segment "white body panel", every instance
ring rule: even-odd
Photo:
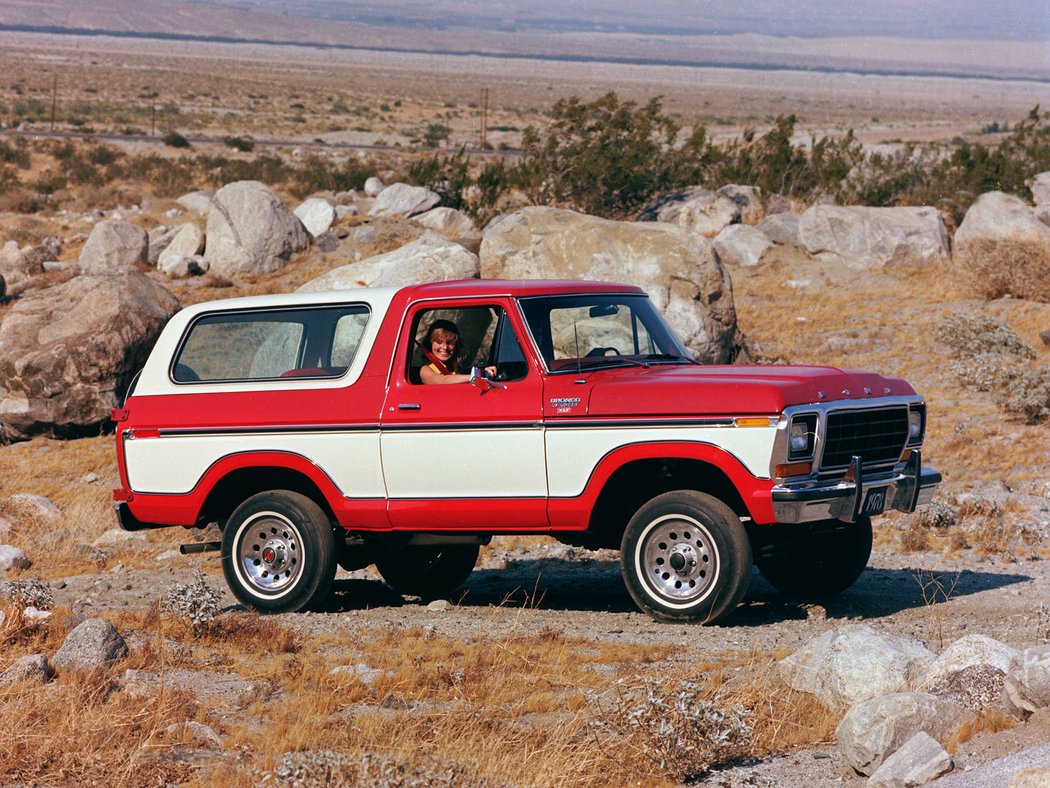
[[[390,498],[546,497],[547,481],[544,457],[544,431],[538,427],[516,429],[496,429],[384,432],[381,441],[388,493]]]
[[[379,431],[355,432],[239,434],[215,436],[199,436],[148,438],[137,438],[124,441],[130,485],[134,492],[147,493],[184,494],[192,490],[207,470],[223,457],[251,451],[282,451],[300,455],[311,461],[330,477],[344,495],[365,498],[383,497],[385,493],[379,457]]]
[[[738,459],[755,477],[768,478],[769,464],[776,428],[701,426],[697,427],[681,426],[656,427],[652,426],[587,428],[581,427],[546,430],[547,470],[551,497],[573,497],[582,493],[593,471],[602,458],[617,448],[636,443],[689,441],[712,444]]]

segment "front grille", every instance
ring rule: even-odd
[[[906,406],[879,409],[835,411],[828,413],[821,470],[826,471],[846,467],[854,455],[860,455],[864,468],[895,463],[901,456],[908,434],[908,414]]]

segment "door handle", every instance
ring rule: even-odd
[[[422,406],[418,403],[401,403],[397,406],[399,410],[420,410]]]

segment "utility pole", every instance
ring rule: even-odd
[[[56,119],[57,97],[57,74],[53,75],[52,100],[50,126],[50,131],[54,132]]]
[[[481,115],[479,141],[479,147],[483,152],[487,147],[487,121],[488,99],[489,91],[486,87],[481,90]]]

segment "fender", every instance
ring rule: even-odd
[[[660,441],[635,443],[616,448],[604,456],[594,468],[582,493],[574,498],[552,498],[550,502],[550,517],[553,530],[583,530],[587,528],[590,514],[603,488],[616,471],[633,461],[653,459],[679,459],[699,461],[715,467],[727,476],[739,493],[753,521],[757,523],[766,524],[775,522],[771,497],[773,480],[754,477],[735,456],[718,446],[694,441]]]
[[[351,521],[357,527],[389,530],[385,498],[373,499],[349,499],[320,467],[304,456],[288,451],[246,451],[224,456],[215,462],[205,471],[192,490],[185,494],[156,494],[134,493],[128,506],[137,519],[143,522],[172,525],[192,526],[197,524],[206,501],[219,483],[230,474],[239,470],[254,468],[285,469],[300,473],[307,478],[318,488],[340,523],[346,528]]]

